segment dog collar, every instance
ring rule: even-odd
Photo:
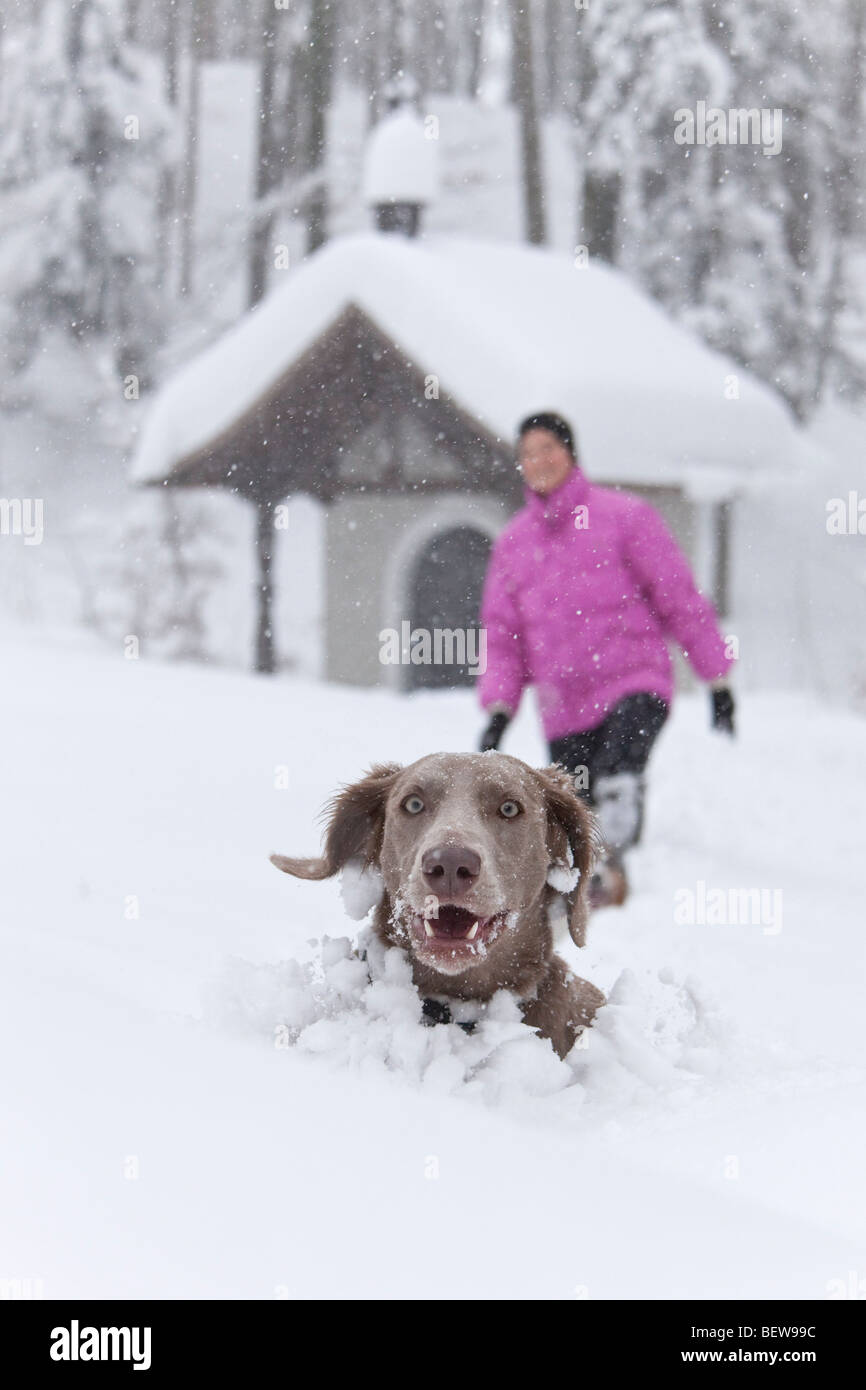
[[[428,997],[422,999],[422,1021],[425,1026],[433,1026],[437,1024],[453,1022],[451,1011],[447,1003],[438,999]],[[458,1026],[468,1034],[472,1034],[476,1029],[476,1020],[458,1022]]]

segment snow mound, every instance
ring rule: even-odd
[[[552,887],[561,894],[567,894],[573,892],[579,882],[580,872],[579,867],[562,863],[554,863],[549,868],[546,881]]]
[[[231,958],[211,986],[204,1013],[207,1024],[268,1041],[276,1049],[299,1053],[370,1076],[392,1073],[423,1091],[476,1097],[492,1105],[511,1099],[543,1099],[565,1091],[578,1106],[588,1101],[602,1112],[660,1089],[686,1097],[703,1078],[718,1071],[721,1060],[721,1030],[715,1013],[691,979],[679,983],[668,970],[646,980],[622,971],[592,1029],[585,1032],[565,1060],[558,1059],[549,1042],[524,1026],[516,997],[502,990],[486,1005],[456,1005],[462,1019],[475,1018],[472,1033],[455,1023],[427,1026],[422,1019],[422,1002],[412,982],[410,961],[401,949],[387,948],[367,929],[356,948],[348,938],[322,937],[315,960],[259,965]]]

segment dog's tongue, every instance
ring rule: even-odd
[[[433,921],[437,935],[464,937],[468,931],[478,919],[475,915],[465,909],[452,905],[444,905],[439,907],[438,915]]]

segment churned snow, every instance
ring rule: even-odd
[[[256,1036],[279,1048],[292,1046],[336,1065],[372,1074],[385,1068],[424,1090],[491,1101],[545,1097],[570,1088],[563,1115],[572,1115],[589,1099],[603,1116],[609,1107],[612,1083],[618,1084],[616,1105],[622,1101],[622,1087],[696,1081],[713,1061],[721,1026],[692,983],[678,981],[667,971],[642,984],[626,969],[615,982],[608,1003],[591,1035],[587,1034],[564,1061],[559,1059],[548,1044],[523,1025],[517,1001],[503,990],[482,1008],[454,1006],[454,1018],[477,1023],[471,1034],[456,1026],[423,1026],[420,997],[411,980],[411,967],[403,950],[385,948],[368,929],[355,944],[347,937],[323,939],[314,962],[256,966],[242,961],[230,961],[209,995],[207,1016],[219,1024]]]
[[[276,871],[269,853],[316,854],[322,804],[371,762],[472,747],[483,722],[469,693],[409,697],[125,659],[70,637],[54,642],[4,630],[4,654],[17,679],[3,684],[4,788],[2,962],[0,1277],[40,1279],[45,1296],[537,1298],[826,1297],[828,1283],[863,1267],[864,1066],[863,1053],[862,778],[866,725],[804,696],[745,695],[735,742],[709,734],[706,695],[683,697],[660,740],[652,769],[645,842],[633,860],[634,895],[623,908],[595,914],[582,952],[561,932],[559,948],[572,967],[604,989],[610,1002],[566,1062],[518,1021],[514,1000],[498,996],[469,1035],[454,1025],[424,1026],[403,953],[370,946],[363,962],[336,881],[301,882]],[[758,887],[783,894],[781,928],[676,921],[681,895]],[[529,703],[509,731],[506,750],[537,764],[544,754]]]

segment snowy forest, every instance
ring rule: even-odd
[[[113,0],[5,0],[0,15],[0,600],[4,807],[0,854],[0,1045],[10,1064],[0,1087],[0,1299],[860,1299],[865,1298],[862,776],[866,747],[866,23],[865,0]],[[388,897],[382,847],[388,814],[426,815],[420,782],[393,794],[401,769],[432,755],[455,758],[453,780],[507,764],[539,798],[526,854],[494,840],[524,809],[517,791],[502,792],[483,832],[520,886],[536,880],[537,925],[569,1008],[564,1044],[531,1020],[549,982],[435,990],[410,955],[453,940],[485,959],[524,919],[502,891],[489,911],[444,900],[488,869],[480,850],[437,846],[402,946],[403,883]],[[618,761],[599,775],[633,795],[621,843],[578,773],[612,746],[607,719],[635,699]],[[370,821],[320,846],[323,806],[347,787]],[[463,657],[406,658],[414,629],[465,636]],[[576,1019],[574,981],[601,1005]],[[613,670],[630,639],[645,666]],[[587,688],[569,704],[556,680]]]
[[[632,276],[677,317],[781,391],[801,420],[809,419],[828,390],[858,397],[864,386],[862,263],[864,13],[859,0],[823,0],[818,10],[744,0],[611,0],[577,5],[571,0],[490,0],[482,5],[322,0],[265,0],[242,7],[219,0],[162,0],[150,6],[129,0],[51,0],[5,6],[2,59],[2,195],[4,338],[16,372],[4,389],[13,406],[25,388],[18,379],[52,335],[67,332],[97,366],[106,394],[131,371],[144,383],[157,376],[167,344],[191,321],[218,315],[224,281],[243,272],[243,299],[253,305],[266,291],[275,222],[303,255],[345,224],[353,174],[341,152],[360,126],[376,122],[390,84],[409,73],[431,106],[454,101],[466,127],[472,106],[518,113],[523,233],[531,243],[549,240],[544,183],[560,172],[544,164],[541,131],[557,126],[575,179],[569,237]],[[232,66],[252,83],[253,167],[228,220],[197,236],[197,207],[208,198],[200,157],[204,73]],[[769,157],[759,148],[736,160],[720,143],[707,161],[670,139],[672,111],[699,97],[715,107],[780,108],[785,112],[783,157]]]

